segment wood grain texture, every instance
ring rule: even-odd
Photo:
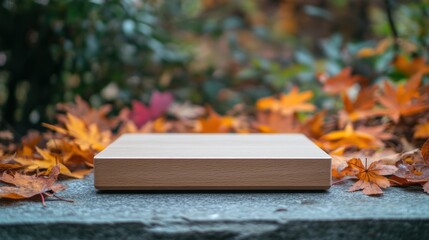
[[[95,188],[102,190],[208,190],[212,189],[221,190],[235,189],[239,190],[250,189],[258,190],[279,189],[326,189],[330,187],[331,181],[331,157],[324,152],[304,136],[299,134],[127,134],[122,136],[95,157]]]

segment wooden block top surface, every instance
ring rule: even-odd
[[[331,157],[318,147],[302,134],[125,134],[97,155],[94,159],[330,159]]]

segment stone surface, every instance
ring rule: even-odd
[[[74,203],[52,200],[47,200],[47,207],[43,208],[38,197],[24,201],[0,200],[0,239],[55,239],[59,238],[92,239],[277,239],[281,238],[304,239],[338,239],[342,238],[353,239],[371,238],[376,239],[429,239],[429,196],[419,188],[388,188],[381,197],[368,197],[359,192],[351,193],[345,191],[353,182],[336,185],[327,191],[311,192],[254,192],[115,192],[97,192],[93,187],[93,179],[92,175],[83,180],[64,181],[70,189],[58,194],[67,199],[75,199]]]

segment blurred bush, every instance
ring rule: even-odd
[[[410,55],[423,55],[428,53],[429,36],[428,28],[429,1],[370,0],[350,1],[327,0],[307,1],[290,0],[278,1],[270,0],[248,1],[224,0],[175,0],[169,1],[151,0],[0,0],[0,92],[1,122],[14,128],[23,129],[38,126],[40,121],[53,121],[55,103],[73,100],[75,95],[80,95],[96,106],[106,103],[113,103],[117,110],[130,103],[133,98],[147,102],[153,89],[172,91],[178,101],[190,100],[195,103],[212,105],[218,112],[225,112],[237,103],[253,104],[257,98],[281,92],[294,85],[313,90],[319,105],[331,106],[336,103],[325,102],[315,75],[326,71],[331,74],[337,73],[345,66],[353,66],[355,70],[375,81],[381,76],[387,74],[400,80],[401,76],[394,72],[390,65],[396,53],[400,52]],[[374,47],[379,40],[387,39],[393,36],[403,42],[402,46],[388,45],[380,54],[365,58],[357,58],[356,54],[364,47]],[[389,22],[389,13],[395,22]],[[396,33],[392,35],[392,26]]]

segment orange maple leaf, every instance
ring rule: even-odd
[[[206,118],[202,118],[198,120],[196,124],[195,129],[196,132],[205,133],[224,133],[232,131],[235,119],[233,117],[227,116],[221,116],[212,110],[208,110],[208,115]]]
[[[378,140],[374,137],[369,134],[356,130],[354,130],[353,125],[349,123],[344,130],[340,130],[331,132],[321,137],[322,147],[327,150],[331,150],[343,147],[347,148],[352,147],[360,148],[360,149],[381,147],[382,146]]]
[[[395,56],[395,57],[393,61],[393,65],[401,72],[407,75],[407,76],[411,76],[417,74],[425,74],[429,73],[429,65],[427,65],[424,58],[420,57],[416,57],[411,59],[412,60],[405,58],[407,57],[400,55]]]
[[[92,124],[88,126],[83,120],[71,114],[67,114],[67,119],[65,122],[65,128],[63,128],[49,124],[43,123],[43,127],[44,126],[61,134],[68,135],[72,137],[74,142],[83,150],[91,149],[96,151],[100,151],[104,149],[111,141],[111,132],[106,130],[107,131],[100,131],[96,124]]]
[[[283,115],[278,112],[265,112],[259,111],[257,114],[257,122],[256,127],[259,132],[264,133],[296,133],[301,132],[301,124],[298,120],[295,115]]]
[[[281,94],[279,98],[271,97],[267,97],[259,99],[256,104],[256,108],[259,110],[268,110],[274,112],[279,112],[284,115],[289,115],[298,112],[312,112],[317,108],[312,104],[307,102],[313,97],[313,93],[310,91],[304,91],[300,93],[298,87],[293,87],[291,91],[287,94]]]
[[[344,109],[339,112],[339,116],[340,126],[343,126],[349,122],[354,122],[362,119],[366,119],[370,117],[375,116],[381,114],[377,111],[372,111],[375,106],[376,102],[374,95],[377,89],[376,85],[371,87],[367,87],[360,91],[355,101],[351,100],[347,93],[343,92],[342,97]]]
[[[397,171],[396,167],[392,165],[385,165],[381,160],[372,162],[368,168],[367,165],[367,160],[365,160],[365,167],[360,158],[353,158],[348,161],[348,166],[341,173],[348,176],[356,176],[359,180],[350,187],[349,191],[353,192],[354,191],[363,190],[363,193],[367,195],[376,195],[384,193],[381,188],[389,188],[390,184],[389,180],[383,175],[391,175]]]
[[[361,76],[355,75],[353,77],[352,72],[352,68],[350,67],[346,67],[340,72],[338,74],[326,79],[319,78],[321,79],[318,79],[322,82],[324,91],[329,94],[336,94],[341,93],[347,90],[356,83],[365,79]]]
[[[429,122],[425,122],[427,123],[423,123],[416,126],[414,134],[414,138],[429,138]]]
[[[112,129],[117,126],[118,122],[119,122],[117,118],[109,118],[108,115],[111,110],[112,110],[112,106],[108,104],[104,105],[97,109],[91,107],[88,102],[84,100],[79,96],[75,96],[75,103],[60,103],[56,105],[56,108],[61,111],[78,117],[86,123],[87,125],[96,124],[100,130],[108,130]],[[56,116],[58,120],[63,123],[68,123],[68,116],[65,114],[60,114]]]
[[[14,175],[4,173],[0,177],[0,181],[16,186],[15,187],[5,186],[0,187],[0,198],[19,199],[31,198],[36,195],[40,195],[42,199],[42,203],[45,207],[44,197],[44,193],[49,196],[49,192],[54,193],[65,189],[64,185],[55,183],[57,179],[58,175],[60,171],[58,166],[54,166],[48,176],[37,176],[33,175],[31,176],[25,175],[18,173],[12,174]]]
[[[311,139],[318,139],[322,136],[324,135],[324,122],[326,115],[327,111],[321,111],[316,114],[312,116],[305,120],[303,124],[301,126],[301,132]]]
[[[13,160],[26,167],[26,171],[33,172],[39,170],[47,170],[47,172],[51,171],[54,167],[58,166],[60,172],[59,173],[63,175],[75,178],[83,178],[83,176],[91,172],[91,169],[80,169],[73,172],[65,165],[61,155],[52,153],[45,149],[36,148],[37,152],[42,158],[24,157],[17,157]]]
[[[387,81],[384,82],[384,90],[383,94],[378,97],[379,102],[388,109],[382,111],[391,118],[394,122],[398,122],[401,116],[407,116],[415,114],[423,111],[429,108],[429,104],[425,100],[420,94],[419,90],[422,74],[416,74],[408,81],[404,84],[399,84],[397,88]]]

